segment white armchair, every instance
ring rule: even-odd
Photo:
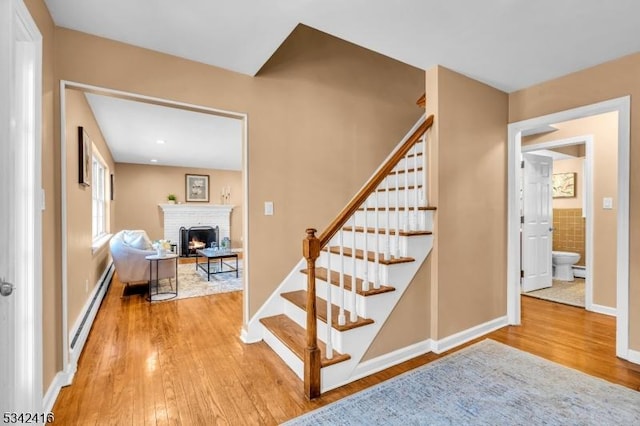
[[[156,253],[149,238],[144,230],[123,230],[115,234],[110,241],[110,249],[117,274],[120,281],[127,284],[145,282],[149,282],[149,273],[150,263],[145,257]],[[158,279],[175,278],[175,266],[174,262],[159,262],[158,267]]]

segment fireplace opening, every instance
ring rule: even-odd
[[[212,243],[218,244],[219,227],[201,226],[187,228],[185,227],[180,227],[180,256],[184,257],[195,256],[196,254],[196,250],[208,247],[212,247]]]

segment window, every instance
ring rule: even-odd
[[[93,147],[92,170],[92,178],[93,182],[92,193],[92,236],[94,241],[106,235],[108,231],[107,226],[107,218],[108,206],[106,186],[107,167],[95,147]]]

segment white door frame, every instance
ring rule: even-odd
[[[243,124],[242,146],[243,160],[243,169],[242,173],[243,185],[243,295],[243,330],[249,322],[249,254],[247,248],[249,244],[248,221],[249,208],[248,199],[249,194],[248,187],[248,114],[229,111],[159,98],[65,80],[60,80],[61,142],[61,223],[62,285],[62,349],[63,371],[65,375],[65,382],[71,384],[77,366],[72,364],[70,342],[68,326],[69,322],[68,313],[68,291],[67,222],[67,193],[66,188],[67,182],[66,139],[66,103],[65,90],[70,88],[108,96],[113,96],[134,101],[151,103],[175,108],[179,108],[224,116],[241,120]]]
[[[585,159],[584,177],[585,199],[583,203],[585,207],[586,223],[586,229],[585,236],[586,240],[585,261],[586,265],[585,272],[585,309],[593,312],[593,246],[593,185],[593,135],[585,135],[522,146],[520,150],[524,153],[544,149],[551,149],[580,144],[585,144]]]
[[[627,360],[629,356],[629,178],[630,120],[630,96],[623,97],[513,123],[508,125],[508,216],[507,269],[507,312],[509,324],[521,324],[520,290],[520,269],[519,261],[520,253],[519,230],[519,197],[521,186],[518,176],[521,152],[521,137],[524,130],[530,129],[561,122],[616,111],[618,112],[618,206],[617,229],[617,286],[616,356]]]
[[[5,133],[10,138],[0,143],[15,143],[15,157],[0,160],[0,164],[9,161],[14,161],[17,181],[23,184],[19,191],[15,191],[15,230],[24,238],[19,238],[15,246],[15,291],[11,297],[15,297],[15,342],[13,346],[15,357],[15,392],[14,397],[15,411],[25,413],[42,412],[43,399],[42,356],[42,225],[43,193],[41,188],[42,100],[42,35],[22,0],[1,0],[2,26],[2,70],[10,71],[6,76],[3,71],[0,92],[0,98],[9,110],[9,116],[19,124]]]

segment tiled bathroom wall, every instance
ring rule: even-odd
[[[582,209],[578,208],[569,208],[565,209],[553,208],[553,225],[554,229],[553,236],[553,250],[562,251],[566,251],[580,253],[581,257],[577,265],[585,266],[585,218],[582,217]]]

